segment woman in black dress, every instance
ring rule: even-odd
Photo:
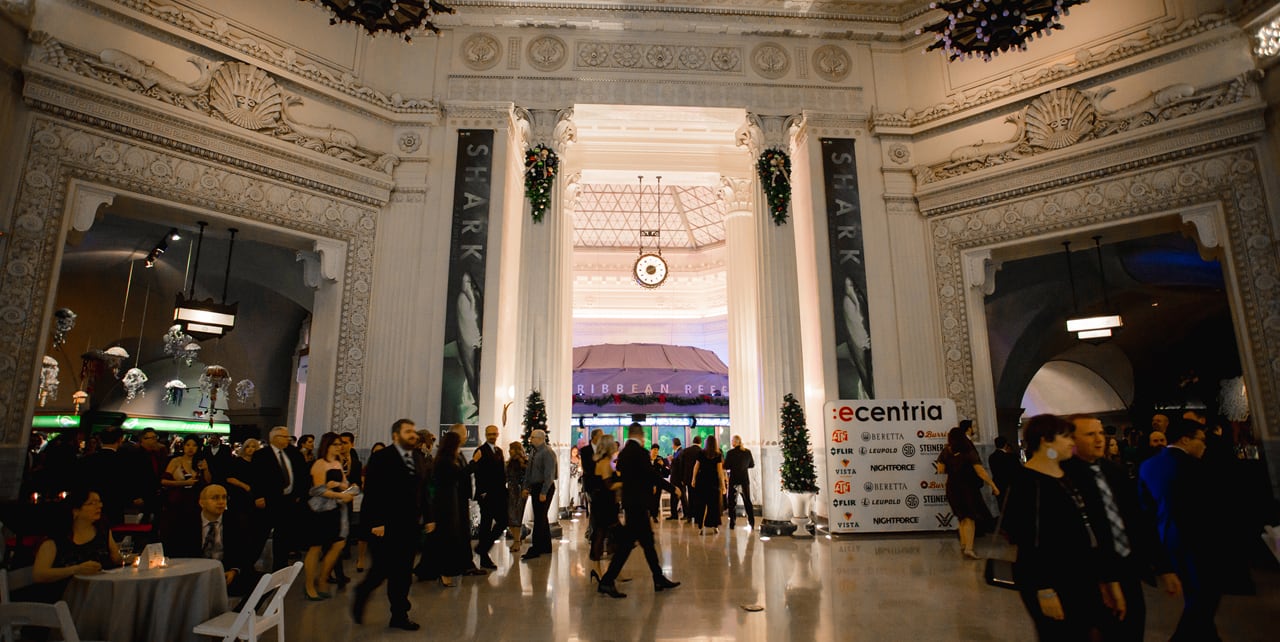
[[[350,485],[344,476],[340,459],[342,447],[337,433],[327,432],[322,436],[318,451],[320,455],[311,466],[310,473],[312,484],[308,504],[311,520],[307,533],[309,544],[304,561],[305,584],[304,591],[306,599],[315,601],[331,597],[328,587],[328,579],[343,550],[347,533],[346,504],[352,501],[354,496],[346,491]]]
[[[62,502],[67,514],[57,526],[64,531],[42,542],[37,550],[32,571],[35,584],[14,595],[15,600],[53,603],[61,599],[67,585],[73,576],[97,574],[104,569],[118,567],[123,563],[123,558],[102,517],[103,504],[98,492],[80,488],[72,490]]]
[[[528,467],[528,459],[521,441],[512,441],[508,447],[509,456],[506,464],[505,475],[508,491],[508,528],[511,541],[510,551],[514,553],[520,551],[522,544],[523,517],[528,499],[519,489],[523,488],[526,471]]]
[[[962,555],[969,559],[979,559],[973,549],[975,536],[980,526],[984,531],[991,528],[994,520],[980,492],[984,483],[990,487],[994,495],[1000,495],[990,476],[981,464],[981,459],[967,433],[972,424],[967,419],[959,426],[951,429],[948,434],[948,443],[936,461],[940,471],[947,473],[946,494],[952,512],[959,521],[958,527]]]
[[[712,529],[712,533],[718,533],[718,529],[721,524],[722,500],[727,487],[723,465],[723,458],[719,448],[717,438],[713,435],[708,437],[694,466],[692,482],[693,491],[699,504],[699,510],[695,519],[699,527],[699,534],[704,534],[705,529]]]
[[[593,564],[590,578],[598,582],[605,571],[602,561],[605,551],[605,543],[619,521],[619,501],[618,492],[621,487],[621,481],[611,462],[618,449],[615,438],[611,435],[603,435],[594,449],[593,460],[590,464],[594,469],[594,475],[583,477],[591,506],[589,516],[591,527],[591,543],[589,557]]]
[[[1120,620],[1124,617],[1124,599],[1118,582],[1111,581],[1093,529],[1085,511],[1083,498],[1061,469],[1060,462],[1072,456],[1074,443],[1070,436],[1074,429],[1073,424],[1051,415],[1040,415],[1030,419],[1024,429],[1024,441],[1030,457],[1008,488],[1003,525],[1017,549],[1014,577],[1041,641],[1087,641],[1100,622],[1104,608],[1110,608]]]
[[[436,567],[439,571],[441,585],[448,587],[457,586],[454,577],[462,575],[471,565],[469,505],[464,480],[468,473],[460,458],[462,439],[458,433],[452,430],[445,433],[441,439],[434,463],[432,476],[434,488],[433,513],[436,519],[435,552],[438,556]]]

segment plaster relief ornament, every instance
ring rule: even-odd
[[[464,63],[472,69],[482,71],[494,67],[499,61],[501,57],[501,46],[497,39],[487,34],[475,34],[465,40],[462,45],[461,50]]]
[[[209,104],[230,122],[246,129],[261,130],[275,127],[279,122],[283,107],[283,96],[278,84],[264,71],[251,65],[236,62],[226,64],[215,73],[212,79],[209,92]]]
[[[180,406],[182,402],[184,394],[188,387],[185,383],[178,379],[174,379],[165,384],[165,389],[164,402],[171,406]]]
[[[752,51],[751,58],[752,66],[758,74],[766,78],[773,79],[780,78],[785,75],[790,65],[789,56],[781,46],[773,43],[765,43],[758,46]]]
[[[193,56],[186,59],[199,70],[199,77],[193,82],[183,82],[171,75],[156,68],[153,61],[144,61],[122,51],[114,49],[105,49],[99,55],[100,62],[90,63],[94,66],[112,71],[136,81],[146,90],[156,87],[175,94],[187,97],[195,97],[204,94],[209,86],[215,72],[223,66],[222,62],[213,63]]]
[[[70,308],[60,308],[54,314],[54,347],[60,347],[65,343],[67,334],[74,328],[77,315]]]
[[[1062,88],[1051,91],[1038,97],[1028,106],[1025,117],[1027,141],[1032,146],[1048,150],[1064,148],[1074,144],[1092,133],[1097,111],[1092,101],[1081,92],[1071,89]]]
[[[240,403],[248,403],[253,396],[256,390],[255,383],[248,379],[243,379],[237,383],[234,389],[235,398]]]
[[[838,46],[832,45],[827,45],[818,48],[813,55],[813,63],[816,73],[824,79],[833,82],[842,80],[849,75],[851,68],[851,60],[848,54]]]
[[[120,368],[126,358],[127,360],[130,355],[125,349],[119,346],[114,346],[102,352],[102,360],[111,368],[113,376],[120,377]]]
[[[528,46],[528,60],[533,67],[544,72],[553,71],[561,67],[567,59],[567,47],[562,39],[550,35],[533,38]]]
[[[126,401],[133,401],[138,395],[145,396],[145,385],[148,380],[148,376],[140,369],[135,367],[127,370],[122,380],[126,395]]]
[[[41,407],[45,407],[47,400],[56,398],[60,382],[59,379],[60,369],[57,360],[50,356],[45,356],[43,359],[39,383],[39,403]]]

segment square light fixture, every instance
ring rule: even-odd
[[[1112,330],[1109,328],[1102,328],[1104,329],[1087,330],[1081,331],[1077,333],[1078,339],[1082,340],[1108,338],[1112,336]]]
[[[238,304],[219,304],[210,299],[202,301],[189,300],[180,292],[175,305],[174,322],[187,334],[198,339],[205,339],[221,337],[233,330],[235,326]]]
[[[1066,320],[1067,331],[1075,333],[1094,330],[1111,329],[1123,327],[1123,321],[1120,315],[1099,315],[1095,316],[1075,318]]]

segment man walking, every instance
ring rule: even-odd
[[[530,549],[521,557],[522,561],[527,561],[552,552],[548,516],[548,511],[554,496],[558,469],[555,454],[546,442],[546,431],[538,429],[531,432],[530,441],[534,448],[525,482],[524,496],[533,498],[532,505],[534,524]]]
[[[273,570],[278,570],[287,566],[289,554],[294,551],[297,544],[299,525],[303,523],[306,509],[304,503],[309,494],[310,484],[309,466],[305,462],[301,453],[296,447],[290,445],[290,430],[284,426],[276,426],[269,433],[269,446],[259,450],[253,455],[252,466],[255,472],[255,481],[251,486],[256,507],[263,510],[273,530],[272,539]]]
[[[702,456],[702,436],[694,436],[691,445],[682,451],[681,458],[681,481],[683,497],[683,518],[692,521],[703,511],[689,491],[692,486],[695,465]]]
[[[670,493],[669,512],[668,520],[680,520],[681,497],[685,490],[683,486],[684,472],[683,450],[681,441],[678,437],[672,439],[673,452],[670,458],[670,482],[674,489],[680,489],[679,493],[674,492]]]
[[[755,530],[754,509],[750,492],[750,483],[748,470],[754,467],[754,459],[750,450],[744,447],[740,436],[734,435],[731,441],[732,447],[725,458],[724,465],[728,472],[727,508],[729,515],[729,529],[733,530],[737,513],[736,504],[736,496],[740,493],[742,497],[748,523],[751,530]]]
[[[644,427],[638,423],[632,423],[628,429],[628,441],[618,456],[617,471],[622,480],[622,509],[625,517],[611,563],[598,585],[597,591],[618,599],[627,596],[617,590],[615,583],[635,544],[640,544],[651,572],[656,592],[677,587],[681,584],[664,577],[657,555],[652,527],[648,519],[650,501],[656,489],[661,488],[678,495],[679,491],[658,476],[650,461],[650,457],[643,444],[645,433]]]
[[[1021,464],[1011,445],[1004,436],[997,436],[994,441],[995,450],[989,457],[988,463],[993,482],[999,492],[999,497],[1004,498],[1009,485],[1017,474]]]
[[[421,626],[407,617],[411,607],[408,597],[415,545],[424,529],[420,524],[425,523],[425,533],[434,530],[429,501],[422,497],[420,491],[427,466],[425,458],[416,448],[418,438],[414,423],[408,419],[399,419],[392,426],[393,446],[374,453],[366,466],[366,483],[361,517],[369,526],[372,563],[367,576],[356,588],[352,604],[352,618],[358,624],[362,623],[366,604],[373,591],[385,581],[391,614],[390,627],[411,631],[418,630]]]
[[[474,471],[475,485],[475,497],[480,509],[480,519],[476,551],[481,567],[494,570],[496,566],[489,555],[489,551],[498,537],[505,531],[507,520],[508,489],[506,488],[504,456],[501,447],[497,445],[500,430],[496,425],[488,425],[485,430],[485,443],[474,451],[472,461],[469,467]]]

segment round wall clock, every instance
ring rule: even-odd
[[[640,286],[651,289],[661,286],[666,280],[668,273],[668,265],[661,255],[652,253],[646,253],[639,256],[634,265],[633,274],[636,281]]]

